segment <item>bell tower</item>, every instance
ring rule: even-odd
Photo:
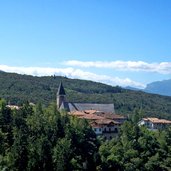
[[[62,83],[61,81],[57,92],[57,108],[60,109],[61,105],[65,103],[66,101],[66,94]]]

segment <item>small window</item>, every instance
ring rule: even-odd
[[[95,133],[97,129],[95,127],[94,129]]]
[[[118,132],[118,130],[119,129],[115,128],[115,132]]]

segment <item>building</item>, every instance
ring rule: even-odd
[[[103,118],[105,119],[93,121],[89,124],[93,127],[92,128],[96,134],[97,136],[101,136],[105,138],[103,139],[107,139],[109,140],[113,138],[118,136],[119,128],[121,124],[121,123],[111,120],[107,119]]]
[[[106,112],[111,113],[115,113],[114,106],[114,104],[102,104],[86,103],[72,103],[68,102],[66,98],[66,94],[64,88],[62,84],[62,82],[61,82],[58,89],[57,94],[57,106],[59,110],[65,110],[69,112],[74,111],[79,111],[90,110],[94,110]]]
[[[18,110],[22,107],[20,107],[16,105],[6,105],[6,107],[11,109],[12,110]]]
[[[123,123],[114,120],[113,118],[111,119],[106,118],[105,115],[105,114],[102,115],[104,116],[99,116],[96,114],[103,113],[105,113],[104,112],[93,110],[86,110],[84,111],[73,111],[69,113],[72,116],[74,116],[81,119],[87,119],[90,124],[93,130],[97,136],[100,136],[104,138],[104,139],[108,139],[108,140],[118,136],[118,134],[120,126]]]
[[[158,130],[165,128],[166,128],[166,127],[171,125],[171,121],[169,120],[154,118],[143,118],[142,120],[138,122],[138,125],[141,126],[145,126],[150,130],[155,130],[153,131]]]
[[[86,119],[90,124],[97,136],[101,136],[105,138],[103,139],[112,139],[112,138],[117,136],[118,134],[120,125],[128,118],[125,117],[120,115],[116,115],[115,112],[114,108],[114,104],[104,104],[84,103],[72,103],[68,102],[66,98],[66,94],[63,86],[61,82],[60,84],[57,93],[57,108],[60,110],[65,110],[70,114],[68,115],[73,116],[82,119]]]

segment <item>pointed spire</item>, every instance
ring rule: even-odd
[[[57,95],[66,95],[62,82],[61,81],[58,89]]]

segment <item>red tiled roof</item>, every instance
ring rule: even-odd
[[[144,121],[149,121],[153,123],[157,123],[166,124],[171,124],[171,121],[169,120],[162,119],[154,118],[143,118]]]
[[[96,110],[84,110],[83,112],[86,114],[95,114],[96,112]]]
[[[85,115],[85,113],[81,111],[75,111],[68,113],[71,115],[80,116]]]
[[[96,120],[91,122],[91,125],[100,125],[98,126],[102,125],[100,126],[105,125],[111,125],[109,124],[114,125],[119,125],[120,123],[112,120],[103,118],[103,119]]]
[[[99,124],[103,124],[103,125],[107,124],[105,125],[112,124],[119,124],[121,123],[108,119],[103,119],[105,118],[95,121],[96,122]]]
[[[98,116],[94,114],[84,114],[86,115],[78,116],[78,118],[82,118],[90,120],[95,120],[104,119],[104,117]]]
[[[121,115],[109,113],[105,113],[103,114],[99,114],[97,115],[102,116],[106,118],[113,119],[126,119],[126,117]]]
[[[109,114],[113,116],[113,117],[109,118],[111,117],[105,117],[110,115],[107,115],[103,112],[94,110],[86,110],[84,111],[74,111],[69,114],[77,117],[81,119],[86,119],[92,121],[91,124],[93,124],[93,126],[94,126],[98,127],[97,126],[101,127],[103,125],[115,124],[119,125],[120,123],[116,121],[113,120],[113,118],[118,118],[116,119],[122,118],[126,118],[120,115],[119,115]]]

